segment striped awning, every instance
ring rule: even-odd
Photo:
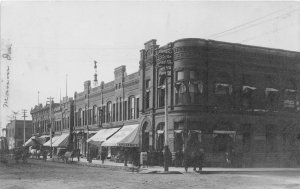
[[[97,145],[99,146],[111,136],[117,132],[120,128],[111,128],[109,129],[103,129],[99,130],[96,134],[87,140],[87,142],[91,143],[92,144]]]
[[[102,146],[114,146],[133,147],[138,147],[139,143],[139,136],[138,134],[139,124],[134,124],[136,125],[130,125],[124,126],[116,133],[110,138],[106,141],[102,143]]]
[[[53,143],[57,140],[59,140],[57,139],[61,136],[60,135],[58,136],[54,136],[52,139],[52,145],[53,147]],[[43,146],[49,146],[50,148],[51,144],[50,146],[50,140],[46,142]]]
[[[60,135],[58,139],[54,142],[53,142],[52,146],[55,147],[67,147],[68,144],[69,134],[64,134]]]
[[[24,146],[28,146],[27,147],[36,145],[36,141],[34,139],[38,138],[35,136],[33,136],[25,142]]]

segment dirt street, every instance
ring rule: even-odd
[[[244,174],[200,174],[196,173],[174,174],[165,175],[159,174],[145,174],[133,173],[122,170],[113,170],[109,168],[100,168],[50,162],[43,162],[31,161],[27,164],[20,164],[18,165],[12,164],[8,166],[0,164],[0,189],[24,189],[30,188],[45,189],[52,188],[56,189],[75,188],[83,188],[87,189],[92,188],[116,188],[120,189],[124,188],[128,189],[141,188],[151,189],[162,188],[213,188],[220,189],[224,188],[237,189],[244,188],[242,189],[259,188],[281,189],[283,188],[296,189],[300,188],[300,176],[299,172],[257,174],[259,173]]]

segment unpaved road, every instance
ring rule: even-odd
[[[114,170],[107,168],[102,168],[79,166],[75,165],[50,162],[43,162],[31,161],[30,163],[17,165],[13,164],[6,166],[0,163],[0,188],[3,189],[36,189],[46,189],[50,188],[57,189],[73,188],[77,189],[82,188],[86,189],[93,188],[113,188],[120,189],[124,188],[128,189],[143,188],[149,189],[164,188],[203,188],[208,189],[210,188],[223,189],[221,188],[240,189],[260,188],[265,189],[280,189],[284,188],[293,189],[300,189],[300,172],[272,173],[230,174],[200,174],[196,173],[174,174],[165,175],[159,174],[143,174],[127,172],[123,170]]]

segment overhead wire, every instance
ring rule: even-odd
[[[250,27],[252,27],[257,25],[259,24],[253,24],[255,23],[266,18],[270,16],[278,13],[291,8],[292,7],[285,7],[287,8],[280,9],[276,11],[275,11],[263,16],[250,21],[239,25],[231,28],[224,31],[207,36],[206,38],[211,38],[215,39],[223,36],[233,32],[236,33],[236,32],[241,30],[248,29]],[[285,15],[295,11],[300,9],[295,9],[289,12],[284,14]],[[274,19],[274,18],[271,19],[267,20],[269,21]],[[263,22],[259,23],[260,24]]]

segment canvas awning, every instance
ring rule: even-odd
[[[130,125],[124,126],[117,132],[111,137],[106,141],[102,143],[102,146],[114,146],[133,147],[138,147],[139,143],[139,137],[138,133],[139,125],[137,124],[133,125]]]
[[[25,142],[24,146],[28,146],[26,147],[32,146],[36,144],[36,141],[34,139],[38,138],[35,136],[33,136]]]
[[[67,147],[68,144],[69,134],[64,134],[60,135],[58,139],[54,142],[53,142],[52,146],[55,147]]]
[[[53,143],[57,140],[59,140],[57,139],[61,136],[60,135],[58,136],[54,136],[52,139],[52,145],[53,147]],[[46,142],[43,146],[49,146],[50,148],[50,140]]]
[[[99,130],[96,134],[87,140],[87,142],[88,142],[95,145],[99,145],[99,146],[111,136],[117,132],[120,128],[111,128],[109,129],[103,129]]]
[[[35,139],[37,142],[43,145],[44,144],[50,139],[50,136],[48,135],[43,135]]]

